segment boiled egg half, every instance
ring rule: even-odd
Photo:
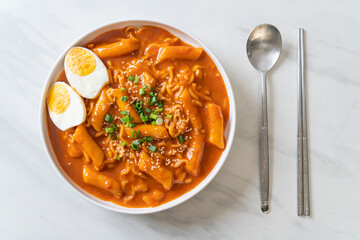
[[[109,76],[106,67],[97,55],[88,49],[80,47],[74,47],[69,50],[65,57],[64,66],[66,76],[70,84],[82,97],[92,99],[98,96],[101,90],[109,81]]]
[[[47,102],[48,109],[50,118],[53,122],[60,130],[64,131],[70,128],[78,125],[84,122],[86,117],[86,109],[82,98],[78,95],[74,89],[67,84],[63,82],[56,82],[50,89],[48,93]]]

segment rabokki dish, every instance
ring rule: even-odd
[[[96,197],[128,208],[155,207],[175,199],[196,187],[211,171],[219,159],[226,145],[224,133],[229,117],[229,100],[224,81],[214,62],[202,48],[189,45],[166,30],[152,26],[144,26],[140,28],[130,26],[125,28],[108,31],[84,45],[71,48],[67,53],[64,60],[64,70],[48,91],[47,100],[49,137],[58,161],[65,172],[78,186]]]

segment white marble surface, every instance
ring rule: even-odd
[[[73,0],[51,1],[34,1],[0,0],[0,153],[0,239],[245,239],[360,239],[360,157],[360,79],[360,28],[359,1],[191,1],[77,1]],[[230,77],[236,95],[237,111],[237,129],[232,151],[222,170],[210,185],[194,198],[170,210],[155,214],[140,216],[125,215],[111,212],[92,205],[69,189],[51,167],[44,153],[39,134],[39,104],[41,90],[48,72],[58,56],[74,39],[93,28],[108,22],[127,18],[152,19],[179,26],[198,36],[214,51]],[[246,58],[245,45],[247,35],[254,26],[264,22],[272,23],[278,27],[283,37],[283,54],[278,66],[269,77],[269,96],[270,146],[272,169],[272,211],[267,216],[260,212],[259,201],[258,152],[259,101],[260,83],[259,77]],[[296,51],[298,26],[306,29],[310,151],[313,216],[307,219],[296,217],[296,133],[297,129],[296,90]]]

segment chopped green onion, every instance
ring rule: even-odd
[[[139,76],[137,75],[135,75],[134,83],[137,84],[140,82]]]
[[[155,111],[157,112],[158,112],[158,113],[163,111],[163,108],[159,108]]]
[[[181,144],[185,142],[184,141],[183,135],[179,135],[178,138]]]
[[[154,86],[150,85],[149,85],[148,89],[150,90],[154,90]]]
[[[129,116],[125,116],[120,119],[123,124],[129,123],[130,121],[130,117]]]
[[[141,88],[139,91],[140,96],[144,96],[146,93],[144,88]]]
[[[139,129],[137,132],[139,137],[143,136],[142,135]]]
[[[131,145],[131,148],[136,151],[137,149],[138,151],[138,147],[141,143],[142,142],[138,140],[134,140]]]
[[[143,140],[147,142],[150,142],[154,139],[151,137],[144,137]]]
[[[122,115],[127,116],[129,113],[126,111],[124,110],[120,112]]]
[[[150,102],[150,98],[145,99],[148,101],[146,102]]]
[[[112,140],[116,140],[117,138],[116,134],[115,133],[111,133],[110,136],[110,137]]]
[[[111,123],[113,120],[113,118],[110,114],[106,114],[105,119],[106,122]]]
[[[157,96],[156,95],[156,93],[154,92],[150,92],[150,96],[153,97]]]
[[[152,121],[151,123],[154,127],[155,126],[157,125],[156,122],[156,121]]]
[[[121,101],[128,101],[128,96],[122,96],[121,99]]]
[[[129,123],[129,127],[132,128],[136,126],[136,124],[134,123]]]
[[[157,113],[155,112],[154,112],[150,114],[150,117],[155,120],[159,117]]]
[[[132,138],[135,138],[133,139],[137,138],[137,133],[134,129],[131,134]]]
[[[118,130],[117,126],[113,123],[109,126],[111,127],[106,127],[105,130],[106,133],[110,133],[110,134],[114,133],[114,131]]]
[[[169,119],[173,118],[172,117],[172,115],[168,114],[167,114],[166,118]]]
[[[122,160],[123,159],[119,157],[121,156],[116,156],[116,160],[120,161],[121,163]]]
[[[113,123],[110,125],[111,129],[116,130],[114,131],[118,130],[117,126]]]
[[[156,118],[156,124],[158,125],[162,125],[163,124],[163,120],[160,116],[157,120]]]
[[[125,92],[126,89],[123,87],[121,89],[122,92]]]
[[[157,103],[158,107],[161,108],[163,107],[163,104],[161,100],[160,99]]]
[[[149,147],[149,150],[155,153],[159,150],[158,149],[156,146],[152,145]]]
[[[149,120],[149,117],[145,114],[142,112],[140,115],[140,119],[144,122],[145,122]]]
[[[124,147],[128,144],[126,142],[122,142],[119,144],[123,147]]]
[[[156,96],[155,96],[151,98],[149,105],[154,105],[158,100]]]
[[[143,105],[142,107],[143,103],[142,100],[139,100],[133,103],[134,108],[138,111],[142,110]]]
[[[145,90],[146,89],[146,85],[143,85],[142,88],[143,89]]]
[[[134,81],[135,77],[132,75],[131,74],[128,78],[129,81]]]
[[[152,113],[153,111],[151,109],[147,108],[144,110],[148,113]]]

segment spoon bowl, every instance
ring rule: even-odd
[[[262,73],[266,73],[268,71],[274,66],[278,59],[280,55],[282,47],[282,41],[281,36],[279,30],[275,26],[268,24],[261,24],[254,28],[250,34],[248,38],[247,45],[247,54],[250,62],[256,70]]]

